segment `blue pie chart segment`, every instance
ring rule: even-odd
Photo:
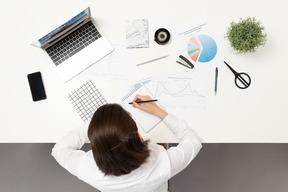
[[[203,62],[203,63],[211,61],[216,55],[217,53],[217,45],[213,38],[207,35],[202,34],[197,36],[201,44],[202,48],[201,54],[200,55],[198,59],[198,62]]]

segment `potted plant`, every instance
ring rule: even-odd
[[[249,17],[245,19],[240,18],[240,21],[237,23],[234,21],[231,22],[230,27],[227,28],[227,32],[225,37],[229,40],[231,48],[238,53],[240,53],[255,52],[257,47],[262,46],[266,43],[267,35],[264,31],[264,27],[262,26],[260,21],[255,21],[257,20],[253,17]]]

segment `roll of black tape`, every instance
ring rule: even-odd
[[[158,29],[155,33],[154,37],[156,42],[159,44],[163,45],[167,43],[168,42],[170,38],[170,34],[168,30],[164,28],[159,28],[161,29]]]

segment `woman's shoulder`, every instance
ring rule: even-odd
[[[167,152],[167,151],[163,146],[163,145],[155,143],[150,141],[148,145],[148,147],[150,151],[150,155],[148,160],[151,161],[167,161],[165,160],[169,159]]]

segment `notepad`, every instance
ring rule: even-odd
[[[122,98],[122,102],[124,107],[131,113],[133,119],[142,127],[145,132],[148,132],[160,122],[161,122],[161,119],[156,116],[146,112],[140,109],[136,108],[134,108],[131,104],[127,104],[130,102],[135,98],[136,94],[143,95],[148,95],[153,99],[155,99],[148,89],[142,84],[139,84],[138,86],[133,89],[126,95]],[[162,108],[159,102],[157,100],[156,104]]]

